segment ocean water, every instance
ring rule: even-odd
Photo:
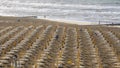
[[[115,23],[119,23],[120,21],[120,0],[0,0],[0,15],[3,16],[16,16],[20,17],[25,16],[38,16],[38,18],[44,18],[45,15],[48,18],[53,19],[57,19],[72,20],[81,21],[96,22],[100,22],[98,21],[102,22],[111,23],[111,22]]]

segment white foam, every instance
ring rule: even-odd
[[[49,3],[28,3],[24,2],[26,3],[21,3],[18,1],[7,1],[2,4],[1,5],[3,6],[0,6],[0,9],[6,11],[4,12],[9,11],[15,11],[20,12],[18,11],[27,12],[32,12],[30,13],[35,12],[37,12],[42,13],[40,12],[44,12],[48,13],[46,12],[55,13],[56,10],[58,14],[59,13],[70,13],[71,15],[71,13],[86,14],[98,14],[96,15],[100,14],[104,14],[115,15],[119,15],[120,13],[119,11],[104,11],[100,12],[94,11],[88,10],[90,11],[86,10],[80,10],[78,13],[78,9],[97,9],[95,10],[102,9],[111,9],[115,8],[116,9],[120,9],[120,6],[108,6],[94,5],[80,5],[82,4],[77,5],[67,4],[63,4]],[[72,7],[72,11],[71,9]],[[39,8],[36,8],[37,7]]]
[[[66,7],[73,8],[77,8],[90,9],[110,9],[115,8],[116,9],[120,9],[120,6],[115,7],[117,6],[109,6],[95,5],[89,5],[75,4],[66,4],[52,3],[34,3],[30,2],[26,3],[28,2],[22,3],[24,2],[20,3],[19,1],[8,1],[6,2],[9,6],[9,4],[14,6],[14,5],[18,6],[21,5],[22,7],[22,4],[25,8],[25,6],[28,7],[28,6],[35,7],[39,7],[37,6],[42,7],[54,7],[58,8],[59,7],[63,8]]]

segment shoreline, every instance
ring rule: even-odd
[[[4,22],[8,23],[8,22],[10,23],[14,22],[18,22],[18,20],[21,20],[21,23],[27,22],[25,23],[31,22],[31,23],[35,22],[39,22],[38,21],[42,23],[44,23],[46,21],[50,23],[59,24],[61,23],[65,25],[65,24],[74,25],[84,25],[82,26],[87,25],[97,25],[95,26],[99,25],[103,25],[108,26],[104,24],[99,24],[96,22],[97,23],[93,22],[82,21],[72,20],[58,19],[42,18],[38,18],[37,16],[26,16],[22,17],[8,16],[0,16],[0,22]],[[120,25],[115,25],[117,26],[111,25],[107,27],[116,27],[120,28]]]
[[[82,21],[72,20],[59,19],[52,19],[46,18],[42,18],[40,19],[46,20],[58,22],[61,22],[69,24],[82,25],[99,25],[97,23],[93,22]]]
[[[70,20],[61,19],[57,19],[43,18],[39,18],[36,16],[25,16],[21,17],[9,16],[0,16],[0,19],[2,17],[3,18],[7,18],[9,21],[9,18],[20,19],[29,19],[40,20],[44,20],[58,22],[67,24],[80,25],[99,25],[96,23],[84,21]]]

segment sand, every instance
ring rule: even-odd
[[[88,22],[82,23],[74,21],[55,20],[45,19],[38,19],[22,17],[23,18],[17,17],[0,17],[0,41],[1,47],[0,45],[1,51],[0,49],[1,54],[0,59],[0,67],[5,68],[9,66],[9,68],[13,68],[15,64],[11,62],[15,61],[16,56],[16,61],[18,62],[17,66],[22,66],[19,68],[33,68],[33,66],[36,68],[76,68],[80,67],[91,68],[113,68],[117,67],[120,68],[119,62],[120,64],[120,59],[118,59],[120,56],[119,52],[120,52],[119,42],[120,36],[120,29],[115,27],[113,28],[107,26],[99,25],[93,25],[93,23]],[[14,58],[11,58],[11,57],[15,57]],[[105,64],[110,64],[108,65]]]

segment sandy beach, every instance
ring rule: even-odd
[[[120,0],[0,0],[0,68],[120,68]]]
[[[27,17],[2,17],[1,15],[0,20],[0,67],[3,68],[84,68],[82,67],[89,68],[116,68],[116,66],[120,68],[119,62],[120,60],[120,33],[120,28],[114,27],[110,27],[106,25],[96,25],[92,23],[86,22],[81,22],[60,20],[44,19],[38,19]],[[110,65],[105,65],[105,64],[109,64]]]

